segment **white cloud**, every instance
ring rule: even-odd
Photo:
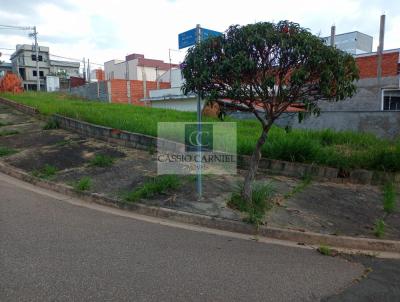
[[[223,31],[231,24],[245,24],[257,21],[276,21],[286,19],[297,22],[311,30],[314,34],[328,35],[332,24],[336,25],[338,33],[357,30],[374,36],[374,50],[377,44],[379,27],[379,16],[384,11],[387,15],[385,49],[400,47],[398,40],[400,33],[400,12],[397,8],[397,0],[378,1],[344,0],[329,1],[303,0],[304,1],[284,0],[279,1],[249,0],[245,1],[211,0],[196,1],[192,0],[173,0],[131,1],[115,0],[111,1],[101,0],[90,0],[32,1],[18,1],[18,7],[10,5],[0,7],[0,19],[10,25],[38,25],[40,43],[49,46],[52,53],[75,58],[87,57],[96,62],[102,62],[116,58],[122,58],[131,52],[144,53],[146,57],[168,60],[168,48],[177,49],[177,37],[179,33],[194,27],[198,23],[207,28]],[[0,35],[0,47],[15,48],[16,43],[32,43],[27,36],[6,35],[2,29]],[[171,51],[174,62],[183,59],[184,52]]]

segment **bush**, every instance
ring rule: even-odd
[[[227,205],[231,208],[235,209],[239,211],[247,214],[247,218],[244,220],[252,224],[259,225],[264,223],[264,218],[265,214],[272,206],[270,202],[269,202],[273,194],[273,190],[270,184],[267,185],[258,183],[254,183],[252,190],[252,201],[249,203],[244,200],[241,194],[241,188],[238,188],[237,192],[233,193],[230,200],[228,201]]]
[[[44,130],[59,129],[60,127],[59,122],[54,118],[50,118],[44,126],[43,129]]]

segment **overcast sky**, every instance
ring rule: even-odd
[[[169,60],[169,49],[175,49],[171,52],[174,63],[182,60],[184,52],[175,51],[178,47],[178,34],[194,27],[199,23],[203,27],[224,32],[230,24],[246,24],[261,21],[277,21],[285,19],[299,23],[317,35],[329,36],[331,24],[335,24],[337,33],[360,31],[374,37],[374,49],[376,49],[378,38],[380,14],[386,13],[386,26],[385,49],[400,48],[400,9],[399,0],[335,0],[331,1],[293,0],[281,0],[277,1],[259,0],[233,1],[223,0],[149,0],[145,1],[99,0],[0,0],[0,24],[21,26],[36,25],[39,33],[39,45],[49,46],[52,54],[75,58],[89,57],[91,61],[101,63],[113,59],[124,59],[125,55],[132,53],[143,53],[148,58]],[[15,48],[15,44],[32,43],[27,32],[0,30],[0,48]],[[13,51],[0,49],[3,54],[2,60],[9,58],[6,54]]]

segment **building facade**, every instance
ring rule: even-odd
[[[119,79],[129,80],[152,81],[157,81],[159,77],[171,68],[178,66],[176,64],[172,64],[166,63],[160,60],[150,59],[145,58],[143,54],[134,54],[136,53],[126,56],[125,60],[112,60],[104,63],[104,67],[105,77],[106,80]]]
[[[13,72],[21,78],[23,86],[25,90],[36,90],[37,84],[37,78],[39,75],[41,90],[45,90],[46,84],[46,76],[57,76],[63,78],[68,78],[72,76],[79,76],[79,70],[80,64],[79,62],[75,62],[52,60],[50,58],[50,54],[49,47],[39,46],[38,54],[38,58],[36,58],[36,51],[34,45],[23,44],[25,45],[17,45],[16,50],[10,57]],[[39,64],[39,74],[37,74],[36,65],[36,59]]]
[[[335,47],[339,49],[349,53],[353,55],[368,53],[372,52],[373,41],[373,37],[363,33],[356,31],[352,32],[335,35],[334,40]],[[323,38],[326,45],[331,45],[331,37],[327,37]]]
[[[400,49],[384,50],[382,58],[382,77],[378,79],[378,56],[376,52],[356,55],[355,58],[359,71],[360,78],[357,82],[357,93],[351,98],[337,102],[320,101],[319,105],[321,112],[320,116],[312,116],[299,123],[297,117],[284,117],[279,122],[281,126],[291,126],[295,128],[310,129],[331,129],[337,131],[346,131],[365,132],[372,133],[378,136],[392,139],[400,137]]]

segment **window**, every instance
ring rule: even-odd
[[[400,90],[383,90],[383,110],[396,110],[400,111]]]
[[[36,55],[34,54],[31,55],[32,61],[36,61]],[[39,61],[43,61],[43,59],[42,55],[40,55],[38,56],[39,60]]]
[[[44,76],[44,72],[43,71],[39,71],[39,76],[42,77]],[[33,70],[33,76],[36,77],[37,75],[37,71],[35,70]]]

